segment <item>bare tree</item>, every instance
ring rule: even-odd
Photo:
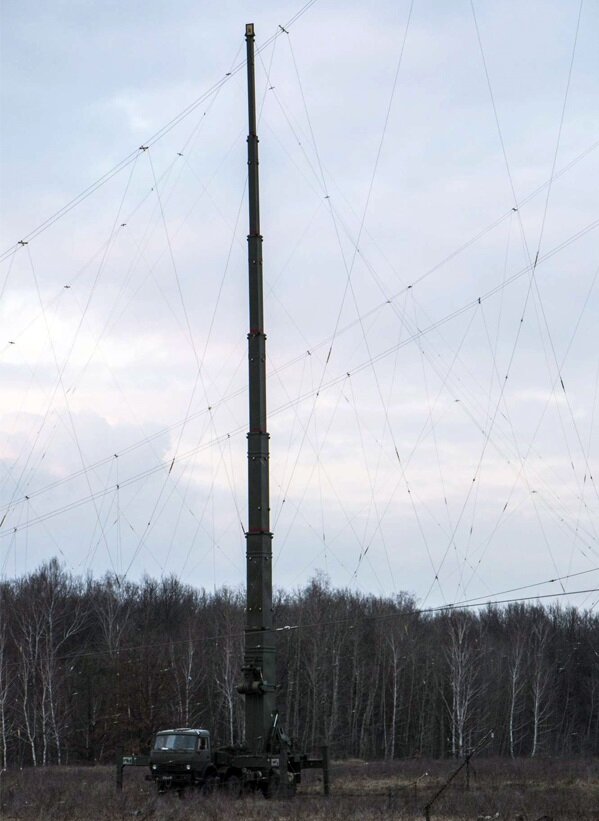
[[[512,640],[508,653],[508,673],[509,701],[508,716],[509,750],[511,758],[515,758],[516,752],[517,734],[522,728],[519,718],[523,709],[522,698],[526,688],[525,668],[527,644],[522,630],[518,630]]]
[[[531,758],[538,754],[545,729],[551,713],[551,677],[547,657],[547,651],[550,638],[550,626],[546,618],[541,615],[535,621],[532,630],[529,647],[530,659],[530,685],[532,700],[532,720],[533,730]]]
[[[226,742],[231,745],[239,740],[240,712],[240,700],[237,692],[243,655],[243,631],[241,613],[238,602],[232,591],[224,590],[219,597],[217,610],[218,624],[217,634],[220,634],[216,645],[214,681],[221,698],[221,703],[224,708],[224,724],[226,728]]]
[[[10,670],[7,644],[6,623],[4,620],[0,626],[0,741],[2,757],[1,760],[1,769],[4,770],[8,767],[8,736],[10,731],[9,714],[9,700],[11,693],[12,674]]]
[[[477,692],[476,677],[476,650],[473,642],[471,619],[463,613],[455,613],[449,620],[449,645],[446,655],[449,671],[449,685],[451,693],[451,702],[447,704],[451,725],[451,752],[453,757],[463,756],[466,740],[466,730],[472,707]]]

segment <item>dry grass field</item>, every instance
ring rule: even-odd
[[[189,821],[197,819],[224,821],[231,819],[294,821],[313,819],[340,821],[380,819],[422,819],[424,806],[453,770],[453,762],[412,760],[389,762],[348,761],[335,763],[332,769],[332,795],[327,799],[320,794],[322,786],[317,771],[308,772],[295,799],[288,801],[269,801],[253,796],[235,800],[219,795],[207,798],[191,791],[181,797],[173,794],[158,797],[152,785],[144,780],[145,770],[127,768],[122,793],[116,792],[114,769],[107,767],[62,767],[2,773],[0,790],[0,818],[4,821],[94,821],[115,821],[123,819],[154,819],[158,821]],[[481,759],[471,769],[469,790],[462,771],[431,810],[431,818],[455,821],[486,819],[533,821],[540,818],[574,821],[599,821],[599,760],[525,760]]]

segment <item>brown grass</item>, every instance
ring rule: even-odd
[[[423,807],[454,768],[453,762],[420,760],[385,762],[352,761],[334,763],[332,770],[332,794],[328,800],[322,797],[320,775],[317,771],[308,772],[295,800],[266,802],[262,797],[251,796],[237,801],[218,795],[208,799],[191,790],[180,799],[176,794],[157,796],[153,786],[144,780],[145,770],[129,768],[125,772],[123,792],[116,792],[114,769],[107,767],[68,767],[4,772],[0,782],[0,819],[7,821],[114,821],[118,819],[151,819],[155,821],[189,821],[199,819],[222,821],[233,819],[292,821],[339,821],[423,818]],[[595,760],[526,760],[480,759],[471,770],[470,790],[466,790],[462,772],[432,809],[431,818],[446,821],[473,821],[481,817],[530,821],[546,815],[557,821],[599,821],[599,762]]]

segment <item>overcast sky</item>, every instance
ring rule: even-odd
[[[2,173],[0,391],[0,561],[3,578],[29,571],[56,554],[73,573],[115,573],[133,579],[172,573],[197,586],[242,585],[244,578],[247,282],[246,138],[244,23],[256,23],[257,61],[271,445],[271,502],[276,586],[294,589],[322,570],[333,584],[386,595],[407,590],[426,606],[472,598],[577,573],[584,575],[524,590],[521,595],[599,588],[599,548],[598,319],[599,219],[598,6],[576,2],[338,2],[319,0],[282,32],[302,6],[292,2],[35,2],[7,0],[2,4]],[[37,234],[34,230],[92,185],[88,196]],[[571,596],[572,603],[591,607],[599,593]],[[158,140],[152,137],[183,112]]]

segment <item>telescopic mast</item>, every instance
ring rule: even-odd
[[[245,646],[242,679],[237,689],[245,698],[245,743],[238,746],[215,747],[211,752],[190,751],[188,757],[180,756],[176,766],[170,754],[155,746],[149,756],[120,756],[117,765],[117,785],[121,787],[124,766],[150,766],[150,777],[162,791],[172,786],[197,785],[210,792],[216,784],[237,797],[245,791],[261,790],[266,797],[292,797],[301,781],[302,769],[323,769],[323,790],[328,795],[328,754],[323,747],[323,758],[313,758],[296,748],[279,723],[276,705],[275,662],[272,598],[272,534],[270,530],[269,487],[269,437],[267,425],[265,342],[263,304],[262,238],[260,229],[258,140],[256,125],[255,65],[254,60],[254,24],[246,24],[248,109],[248,188],[249,212],[248,257],[249,302],[248,360],[249,378],[249,430],[247,435],[248,477],[248,523],[246,535],[246,564],[247,568]],[[185,728],[167,732],[209,738],[208,731]]]
[[[260,231],[258,138],[256,126],[255,66],[254,59],[254,24],[246,24],[248,105],[248,189],[249,213],[248,258],[249,292],[249,330],[248,337],[249,393],[248,470],[248,525],[246,536],[247,596],[243,679],[238,689],[245,697],[245,741],[248,748],[254,753],[266,751],[276,712],[275,679],[275,649],[272,614],[272,534],[270,529],[269,476],[269,437],[267,427],[265,341],[263,307],[262,237]]]

